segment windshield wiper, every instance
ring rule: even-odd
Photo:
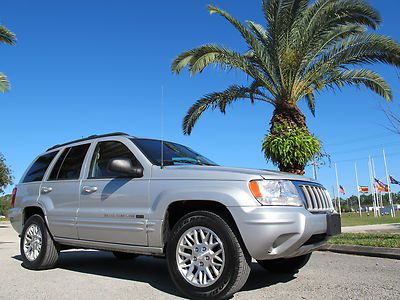
[[[179,159],[177,160],[164,160],[164,163],[168,163],[166,164],[171,165],[186,164],[193,165],[202,165],[204,164],[200,161],[188,159]]]

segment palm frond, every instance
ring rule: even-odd
[[[328,71],[340,66],[362,64],[379,62],[399,67],[400,65],[400,46],[396,41],[389,37],[376,34],[366,33],[361,33],[357,34],[354,34],[343,40],[338,41],[323,53],[310,69],[310,71],[317,70],[321,72]]]
[[[6,90],[10,89],[10,84],[6,76],[2,73],[0,73],[0,91],[3,92],[8,91]]]
[[[263,84],[273,95],[276,91],[275,84],[267,72],[263,72],[264,70],[260,70],[254,62],[255,59],[253,55],[253,51],[247,53],[247,55],[243,55],[227,48],[212,44],[208,44],[187,51],[179,55],[173,62],[171,67],[173,72],[179,74],[184,67],[188,67],[191,75],[202,72],[208,65],[215,65],[223,69],[230,69],[234,68],[246,73],[253,78],[263,83]]]
[[[308,107],[310,110],[313,116],[315,116],[315,97],[313,92],[312,92],[305,94],[305,98],[307,102]]]
[[[269,101],[264,98],[262,92],[258,91],[259,84],[253,82],[253,84],[249,87],[234,85],[221,92],[217,92],[211,93],[205,96],[194,103],[189,109],[183,121],[183,128],[184,134],[190,135],[193,127],[202,114],[208,109],[211,108],[212,110],[219,109],[222,113],[226,113],[226,106],[236,101],[242,99],[250,99],[253,103],[254,100]]]
[[[208,9],[211,15],[212,14],[218,14],[225,18],[227,21],[237,29],[245,40],[254,51],[257,52],[257,48],[259,48],[259,44],[256,38],[255,37],[244,25],[229,14],[223,10],[209,4]]]
[[[0,42],[7,43],[5,44],[15,45],[16,41],[16,35],[7,28],[4,26],[0,25]]]
[[[218,65],[223,68],[235,68],[239,69],[244,72],[247,72],[251,65],[250,61],[244,56],[238,53],[227,48],[222,47],[214,44],[207,44],[190,50],[185,52],[180,55],[173,61],[172,66],[172,72],[179,74],[183,68],[187,66],[191,74],[194,75],[203,71],[208,65],[213,64]]]
[[[309,6],[305,11],[303,16],[297,19],[292,29],[290,36],[290,40],[294,47],[299,49],[300,57],[310,56],[309,53],[320,47],[321,41],[326,40],[330,36],[334,35],[341,26],[357,25],[370,27],[374,29],[382,22],[378,12],[374,8],[364,1],[358,0],[320,0]]]
[[[330,73],[325,85],[341,87],[345,85],[353,85],[358,86],[362,85],[386,99],[387,101],[391,101],[393,96],[391,89],[388,83],[378,74],[370,70],[366,69],[358,69],[354,70],[336,71]]]
[[[261,43],[262,43],[264,47],[270,44],[271,38],[265,28],[261,25],[248,20],[248,21],[245,22],[247,23],[249,27],[256,36]]]
[[[223,17],[232,25],[238,30],[249,46],[254,52],[256,58],[261,69],[263,68],[263,62],[270,60],[270,58],[264,48],[265,48],[259,41],[256,36],[252,35],[254,34],[240,22],[223,10],[211,5],[207,6],[211,15],[217,13]],[[267,73],[268,73],[268,69],[262,69]],[[267,75],[271,78],[270,74]]]
[[[366,32],[366,27],[359,25],[354,25],[340,25],[329,32],[325,36],[321,37],[312,49],[309,49],[308,53],[304,56],[301,62],[299,67],[299,71],[303,72],[313,63],[314,63],[317,57],[322,54],[333,45],[336,43],[340,43],[348,37],[354,36],[354,35]]]

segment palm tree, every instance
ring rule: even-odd
[[[15,45],[16,41],[16,35],[4,26],[0,25],[0,42],[11,45]],[[4,92],[10,88],[10,84],[6,76],[6,75],[1,72],[0,73],[0,92]]]
[[[392,99],[392,92],[386,81],[377,73],[364,67],[365,65],[378,62],[400,67],[400,46],[392,38],[368,32],[367,29],[376,29],[381,22],[380,14],[363,0],[318,0],[314,2],[307,0],[263,0],[262,7],[265,19],[264,26],[251,21],[246,21],[247,27],[226,12],[212,5],[208,6],[209,14],[218,14],[228,21],[241,35],[249,49],[242,53],[214,44],[206,44],[182,53],[172,63],[172,71],[178,75],[186,66],[191,74],[201,73],[207,66],[214,65],[223,70],[235,69],[245,73],[250,80],[247,85],[233,85],[220,92],[214,92],[204,96],[191,106],[183,121],[183,130],[188,136],[202,113],[208,109],[218,109],[225,114],[227,105],[243,100],[267,103],[274,106],[269,133],[265,138],[262,147],[266,157],[279,166],[280,170],[303,174],[306,163],[320,152],[321,144],[308,130],[304,114],[298,107],[298,102],[304,99],[313,115],[315,114],[315,94],[327,88],[339,88],[345,85],[366,87],[389,101]]]

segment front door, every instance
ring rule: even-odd
[[[111,140],[107,141],[98,142],[92,156],[87,179],[82,180],[80,202],[77,224],[79,239],[85,240],[134,245],[147,245],[146,221],[148,216],[148,179],[144,178],[126,178],[124,175],[113,172],[108,169],[108,164],[111,159],[116,158],[121,158],[130,159],[134,165],[139,166],[140,164],[130,149],[129,142],[116,141]]]

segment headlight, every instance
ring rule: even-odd
[[[292,182],[287,180],[253,180],[249,182],[249,188],[254,197],[263,205],[271,205],[294,206],[303,206],[302,200],[296,188]]]

